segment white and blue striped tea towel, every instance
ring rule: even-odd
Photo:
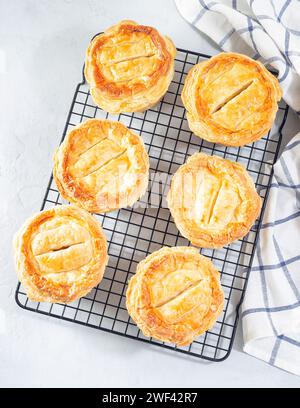
[[[300,133],[299,132],[286,147],[280,158],[274,166],[274,173],[252,267],[250,273],[247,290],[242,308],[242,314],[244,341],[244,351],[290,372],[300,375]]]
[[[246,293],[242,311],[244,342],[244,351],[288,371],[300,375],[300,132],[292,140],[285,149],[281,157],[275,165],[271,188]],[[243,53],[266,64],[271,64],[279,73],[278,77],[287,103],[299,114],[300,110],[300,1],[264,0],[225,0],[221,1],[189,0],[175,0],[178,9],[185,19],[214,40],[223,50]]]

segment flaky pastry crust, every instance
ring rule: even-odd
[[[221,247],[245,236],[248,232],[258,216],[261,208],[261,199],[257,193],[253,182],[246,170],[241,164],[215,156],[211,156],[201,153],[195,153],[181,166],[173,176],[167,198],[168,205],[177,227],[182,235],[198,247],[213,248]]]
[[[271,128],[278,109],[278,102],[281,98],[282,92],[277,79],[259,62],[244,55],[233,53],[221,53],[206,61],[195,65],[188,73],[181,96],[186,109],[189,126],[195,135],[211,142],[232,146],[241,146],[256,141],[266,134]]]
[[[85,77],[90,86],[90,92],[96,105],[111,113],[144,111],[157,103],[165,94],[174,75],[174,60],[176,53],[176,48],[169,38],[160,34],[155,28],[139,25],[133,21],[125,20],[107,30],[102,34],[96,36],[91,42],[86,54],[85,71]]]
[[[164,247],[150,255],[138,264],[136,274],[130,279],[126,296],[126,306],[131,317],[144,334],[166,342],[174,343],[179,346],[188,345],[197,337],[212,327],[222,311],[224,302],[224,296],[219,279],[219,274],[209,259],[199,254],[195,248],[189,247]]]
[[[67,200],[77,204],[89,211],[101,213],[132,205],[145,193],[148,185],[149,159],[141,137],[119,122],[104,120],[92,119],[80,124],[70,131],[56,152],[54,159],[53,175],[57,186],[62,196]]]
[[[39,212],[26,221],[15,236],[14,245],[15,261],[18,278],[24,286],[30,299],[39,302],[52,302],[69,303],[85,295],[101,281],[108,260],[106,239],[101,227],[94,217],[84,210],[72,205],[63,205]]]

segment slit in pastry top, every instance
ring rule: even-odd
[[[125,35],[122,32],[114,37],[103,39],[103,45],[99,46],[97,51],[98,67],[106,80],[115,83],[123,82],[128,83],[146,77],[150,77],[159,67],[162,63],[162,59],[163,55],[159,46],[159,42],[155,38],[151,29],[140,30],[140,32],[138,27],[134,33]]]
[[[151,274],[151,268],[148,273],[150,277],[148,286],[150,293],[151,302],[150,307],[156,309],[168,323],[177,323],[184,318],[196,308],[199,319],[208,312],[212,291],[205,271],[206,263],[202,264],[197,257],[198,262],[195,262],[194,257],[182,257],[180,255],[163,258],[159,263],[155,264],[155,273]],[[203,307],[203,296],[209,301]]]
[[[214,107],[211,113],[214,114],[226,106],[229,102],[233,103],[235,102],[234,99],[235,98],[241,94],[250,87],[253,82],[253,80],[249,80],[251,81],[248,81],[244,84],[238,87],[230,94],[225,97],[224,100],[219,102],[219,104]]]
[[[88,264],[92,257],[93,253],[93,249],[90,234],[85,228],[74,221],[70,221],[67,217],[60,217],[60,225],[49,230],[45,229],[42,231],[37,230],[32,238],[31,245],[32,252],[39,266],[39,268],[42,274],[51,274],[62,273],[71,271],[80,274],[80,268]]]

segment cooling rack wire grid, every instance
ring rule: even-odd
[[[18,284],[16,292],[16,302],[24,309],[117,334],[179,352],[213,361],[221,361],[230,354],[238,321],[238,312],[245,290],[261,219],[259,219],[245,238],[221,249],[214,250],[202,249],[201,253],[211,258],[214,265],[221,272],[221,281],[225,294],[225,303],[223,311],[214,327],[188,346],[178,347],[144,336],[129,317],[125,304],[125,296],[128,280],[135,272],[137,263],[154,251],[164,246],[189,245],[189,242],[180,235],[165,204],[164,198],[169,185],[170,177],[189,156],[200,151],[211,155],[215,154],[243,164],[250,174],[265,205],[272,174],[272,166],[277,159],[283,128],[289,109],[284,102],[280,103],[275,123],[269,133],[260,140],[252,144],[237,148],[218,145],[207,142],[193,135],[189,129],[180,95],[186,75],[193,65],[211,56],[179,49],[175,63],[175,75],[167,93],[157,106],[142,113],[111,115],[96,107],[91,98],[88,86],[84,79],[76,88],[62,137],[77,124],[89,118],[106,118],[120,121],[143,137],[150,159],[150,173],[149,192],[132,208],[126,208],[110,213],[96,215],[103,228],[108,240],[109,261],[103,281],[86,296],[68,305],[60,304],[36,303],[29,300],[22,285]],[[46,209],[64,203],[51,176],[41,208]],[[150,197],[151,207],[146,207]]]

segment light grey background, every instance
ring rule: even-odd
[[[125,338],[31,313],[18,308],[14,301],[14,293],[17,281],[12,260],[11,240],[13,235],[23,221],[40,207],[52,166],[51,158],[61,136],[75,86],[80,80],[85,51],[90,39],[94,34],[123,19],[133,19],[143,24],[153,25],[171,37],[177,46],[206,53],[214,53],[218,51],[211,42],[188,25],[177,12],[172,0],[105,0],[0,0],[0,187],[1,191],[0,212],[1,246],[0,265],[0,386],[44,386],[143,387],[158,386],[239,387],[243,386],[300,387],[300,378],[272,367],[243,353],[240,325],[231,356],[224,363],[208,363],[201,360],[193,359]],[[291,113],[285,129],[285,140],[290,139],[300,128],[298,119]]]

